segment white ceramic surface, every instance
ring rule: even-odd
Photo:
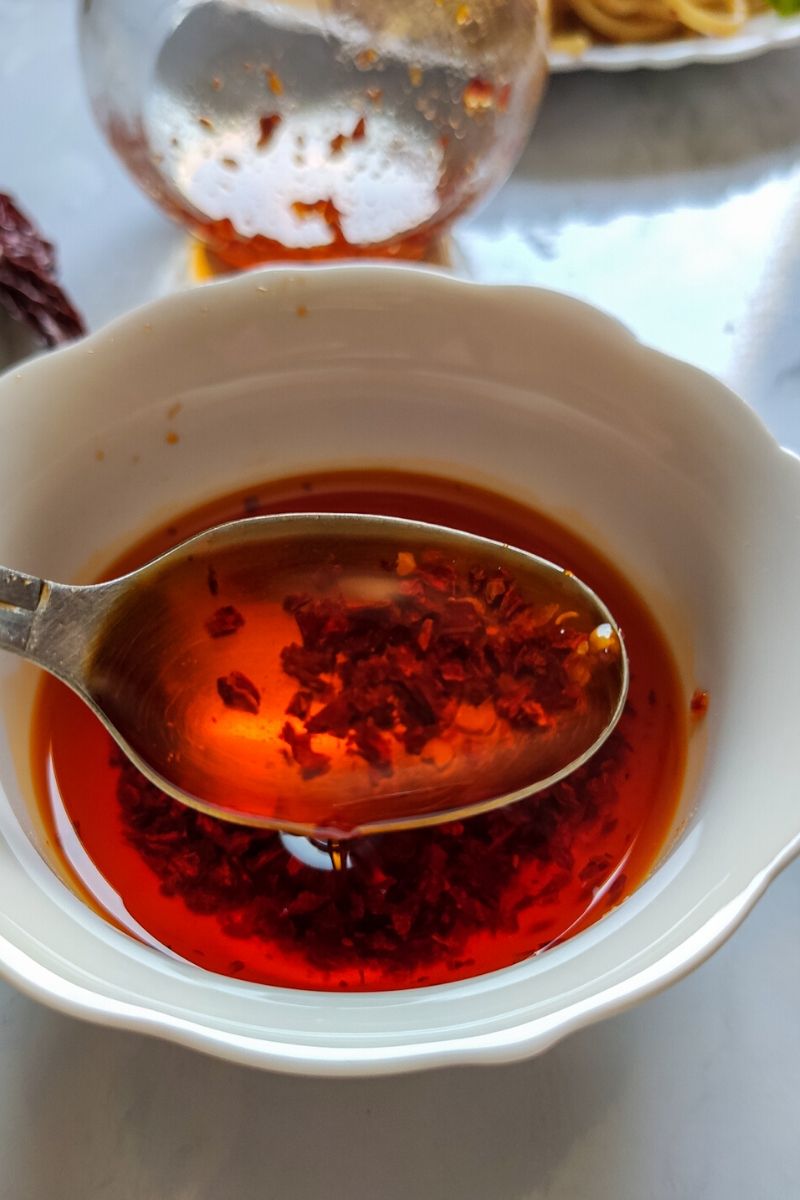
[[[579,56],[553,51],[550,56],[551,72],[559,73],[586,69],[617,72],[644,68],[661,70],[685,66],[694,63],[722,63],[740,61],[759,56],[767,51],[800,44],[800,16],[782,18],[773,12],[753,17],[739,34],[724,38],[692,37],[658,43],[640,43],[591,46]]]
[[[567,298],[532,290],[482,287],[403,268],[343,268],[249,275],[161,301],[116,323],[76,348],[37,360],[0,382],[0,560],[55,578],[78,578],[166,514],[248,481],[308,468],[374,463],[429,467],[506,489],[571,521],[622,564],[669,632],[688,694],[696,682],[711,691],[713,707],[693,742],[685,800],[673,844],[648,883],[602,922],[548,954],[477,980],[411,992],[345,997],[269,989],[227,980],[171,960],[108,927],[69,893],[40,857],[26,766],[26,728],[36,672],[7,658],[0,665],[0,830],[0,957],[6,977],[53,1005],[102,1022],[152,1032],[235,1060],[301,1073],[368,1074],[459,1062],[496,1063],[536,1053],[567,1032],[629,1005],[682,975],[722,942],[800,843],[798,763],[793,710],[800,646],[763,636],[776,596],[796,594],[800,564],[784,550],[800,519],[800,464],[775,443],[750,410],[711,378],[642,347],[615,322]],[[166,444],[167,409],[180,398],[179,445]]]

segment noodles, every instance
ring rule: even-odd
[[[598,40],[617,43],[655,42],[689,36],[725,37],[739,32],[751,16],[763,8],[762,0],[550,0],[551,43],[555,51],[579,55],[591,43]]]

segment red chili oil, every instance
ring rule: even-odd
[[[33,764],[43,813],[75,888],[118,927],[213,972],[267,984],[325,990],[385,990],[449,982],[508,966],[577,933],[619,903],[647,876],[665,841],[676,810],[685,762],[688,698],[683,698],[670,650],[637,593],[598,552],[544,515],[499,495],[449,480],[389,471],[363,471],[290,478],[216,500],[156,531],[107,568],[106,578],[129,571],[203,529],[246,515],[293,511],[365,512],[433,522],[523,547],[571,569],[603,598],[623,628],[631,664],[629,704],[616,731],[590,763],[544,793],[500,810],[443,825],[352,840],[345,845],[342,870],[334,870],[325,846],[273,832],[229,824],[185,808],[151,786],[116,750],[102,726],[70,691],[51,678],[43,679],[33,727]],[[252,681],[229,677],[222,688],[238,705],[253,705]],[[217,582],[209,576],[202,620]]]

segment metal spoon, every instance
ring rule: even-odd
[[[304,514],[251,518],[221,526],[188,541],[130,575],[94,586],[68,586],[0,568],[0,646],[32,661],[66,683],[90,706],[135,765],[158,787],[180,801],[220,818],[330,840],[448,821],[511,803],[555,783],[594,755],[621,716],[628,688],[628,658],[614,618],[594,593],[569,572],[524,551],[450,529],[385,517]],[[301,719],[326,702],[319,675],[302,684],[302,662],[293,675],[282,668],[281,649],[302,639],[287,597],[301,592],[363,606],[372,621],[414,591],[421,561],[443,563],[453,579],[466,579],[474,569],[512,577],[534,622],[575,646],[585,686],[576,705],[540,727],[513,727],[498,717],[491,703],[461,706],[425,747],[404,748],[385,728],[374,735],[390,739],[391,764],[377,764],[353,745],[353,730],[307,737]]]

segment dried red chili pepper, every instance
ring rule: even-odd
[[[13,318],[27,324],[46,345],[57,346],[85,334],[84,322],[55,279],[56,260],[53,246],[39,234],[32,223],[6,194],[0,193],[0,303]]]

